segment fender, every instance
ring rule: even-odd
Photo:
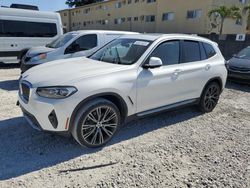
[[[68,132],[71,132],[73,128],[74,120],[76,116],[77,113],[82,106],[88,102],[96,98],[104,98],[111,101],[112,102],[116,104],[115,105],[119,108],[122,118],[122,122],[125,122],[126,118],[127,118],[128,108],[126,103],[122,97],[119,94],[110,92],[104,92],[106,93],[101,93],[94,95],[88,97],[79,103],[74,110],[70,118],[69,127]],[[116,102],[112,101],[111,98],[116,100]],[[119,104],[118,106],[116,103],[118,102]]]

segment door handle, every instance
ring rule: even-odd
[[[211,65],[209,64],[208,63],[205,67],[206,72],[207,71],[211,69]]]
[[[179,75],[182,71],[181,69],[176,69],[173,73],[173,78],[176,79],[177,79]]]
[[[177,69],[174,71],[174,75],[178,75],[183,71],[181,69]]]

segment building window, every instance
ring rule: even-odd
[[[246,4],[246,0],[239,0],[240,3],[245,4]]]
[[[135,0],[135,3],[138,3],[139,1],[140,0]]]
[[[169,13],[164,13],[162,17],[162,21],[169,21],[174,20],[174,13],[172,12],[167,12]]]
[[[114,23],[117,24],[121,24],[127,20],[124,18],[116,18],[115,20],[114,18]]]
[[[121,8],[122,4],[121,2],[117,2],[115,5],[115,8]]]
[[[242,25],[243,23],[242,24],[242,19],[237,19],[236,21],[236,25]]]
[[[202,15],[202,10],[190,10],[192,11],[187,11],[187,19],[193,19],[200,18]]]
[[[64,13],[65,18],[67,15],[67,13]]]
[[[109,21],[110,20],[103,20],[102,23],[104,25],[108,25]]]
[[[132,0],[128,0],[128,4],[131,4],[132,2]]]
[[[90,8],[88,8],[84,10],[84,14],[88,14],[90,12]]]
[[[147,3],[151,3],[156,2],[156,0],[147,0]]]
[[[105,10],[109,9],[108,8],[105,4],[102,9]]]
[[[134,17],[134,21],[138,21],[138,17]]]
[[[155,15],[147,15],[146,18],[146,22],[155,22]]]
[[[121,19],[120,18],[116,18],[115,20],[114,18],[114,23],[117,24],[121,24]]]
[[[132,19],[133,18],[129,17],[128,16],[127,21],[131,22],[129,21],[132,21]]]

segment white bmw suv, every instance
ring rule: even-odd
[[[135,35],[126,35],[108,44],[88,58],[81,57],[51,62],[33,68],[24,73],[20,79],[19,102],[24,115],[32,127],[40,130],[72,134],[79,144],[89,147],[98,147],[104,145],[112,138],[122,125],[132,118],[139,117],[186,105],[198,105],[202,112],[211,112],[217,104],[227,78],[227,72],[224,59],[216,43],[204,38],[188,35],[171,34],[163,35],[150,35],[139,34]]]

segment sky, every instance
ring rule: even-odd
[[[68,8],[67,5],[65,5],[66,0],[0,0],[0,6],[10,6],[12,3],[23,4],[35,5],[39,7],[39,10],[46,11],[56,11]]]

